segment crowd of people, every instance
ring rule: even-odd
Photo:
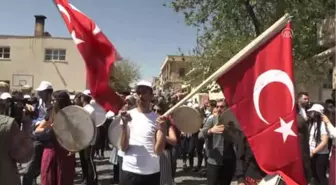
[[[220,117],[228,108],[224,99],[218,100],[209,100],[201,103],[188,101],[184,105],[197,110],[204,120],[201,127],[197,133],[185,133],[180,131],[171,117],[161,116],[166,111],[177,103],[184,95],[174,95],[168,96],[154,95],[151,82],[140,81],[132,92],[120,93],[126,104],[119,113],[107,112],[105,123],[98,127],[96,136],[90,146],[78,152],[80,157],[82,184],[93,185],[100,184],[94,159],[99,160],[108,157],[113,169],[113,182],[122,185],[174,185],[177,168],[177,161],[180,157],[183,162],[183,170],[193,172],[199,176],[206,177],[208,185],[230,185],[235,178],[239,185],[256,185],[267,175],[259,168],[246,138],[240,129],[233,124],[222,124]],[[41,185],[73,185],[75,177],[75,153],[67,151],[57,141],[53,131],[54,117],[62,108],[72,105],[79,105],[94,117],[91,92],[87,90],[72,95],[65,90],[54,90],[50,82],[42,81],[39,87],[35,89],[36,95],[28,94],[19,91],[11,92],[2,92],[0,96],[0,147],[4,149],[0,151],[0,174],[1,184],[8,185],[31,185],[36,184],[36,178],[40,176]],[[307,92],[299,92],[297,98],[297,119],[298,131],[307,182],[317,185],[335,184],[335,165],[330,165],[335,163],[335,140],[336,135],[335,122],[335,90],[330,98],[322,103],[311,103]],[[120,146],[112,146],[108,141],[108,128],[117,117],[121,117],[120,128],[121,126]],[[27,163],[21,180],[17,169],[22,163]],[[104,156],[105,149],[112,149],[111,156]],[[197,163],[193,164],[196,156]],[[279,184],[285,184],[280,180]]]

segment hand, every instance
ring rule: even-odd
[[[167,120],[168,122],[168,117],[166,116],[160,116],[156,121],[157,124],[159,128],[164,128],[162,127],[166,126]]]
[[[310,157],[313,157],[315,155],[315,151],[314,150],[310,153]]]
[[[321,117],[323,122],[326,123],[330,123],[330,121],[326,115],[324,114],[322,114]]]
[[[128,111],[123,110],[122,109],[119,113],[121,117],[123,124],[123,126],[125,126],[129,123],[128,122],[132,120],[132,119],[129,113],[126,112]]]
[[[213,126],[210,130],[210,133],[217,134],[222,134],[223,133],[225,128],[224,125],[217,125]]]
[[[237,185],[245,185],[245,183],[240,183]]]

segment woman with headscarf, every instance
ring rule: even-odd
[[[50,108],[46,116],[45,121],[38,126],[35,131],[36,133],[41,132],[48,130],[50,135],[50,138],[43,152],[41,164],[41,185],[73,185],[74,181],[75,173],[75,156],[61,146],[57,141],[55,137],[54,133],[52,129],[53,121],[56,114],[62,109],[72,104],[69,96],[66,91],[56,91],[52,94],[54,101],[51,111]]]

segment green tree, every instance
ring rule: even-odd
[[[197,45],[191,54],[197,56],[195,60],[191,62],[191,68],[194,68],[194,72],[187,77],[192,84],[198,84],[222,65],[252,40],[275,22],[287,12],[292,16],[294,38],[293,36],[293,45],[294,65],[296,73],[296,82],[300,83],[308,81],[312,83],[323,78],[325,69],[323,64],[308,60],[309,58],[325,49],[317,46],[317,23],[326,17],[335,14],[334,0],[234,0],[226,1],[220,0],[174,0],[164,6],[169,6],[176,11],[184,14],[186,24],[197,28],[199,35]],[[196,71],[203,71],[202,75]]]
[[[129,60],[119,60],[112,66],[110,74],[110,86],[118,92],[122,92],[130,90],[130,84],[140,79],[141,74],[140,73],[140,68],[136,63],[132,62]]]

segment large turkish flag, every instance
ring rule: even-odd
[[[99,28],[91,19],[68,2],[68,0],[54,0],[55,3],[76,45],[86,64],[87,78],[89,88],[94,99],[107,111],[112,110],[115,114],[120,110],[124,103],[123,101],[109,85],[109,81],[110,71],[113,64],[119,57],[119,56],[115,48],[112,44]]]
[[[299,139],[297,135],[296,115],[294,107],[295,99],[294,93],[293,76],[292,41],[290,37],[280,32],[266,43],[218,79],[217,82],[221,87],[228,104],[240,123],[240,126],[248,139],[250,145],[258,164],[266,173],[270,174],[279,173],[284,179],[287,185],[298,184],[303,185],[307,184],[304,177],[303,166],[299,144]],[[289,30],[291,28],[289,23],[285,29]]]

